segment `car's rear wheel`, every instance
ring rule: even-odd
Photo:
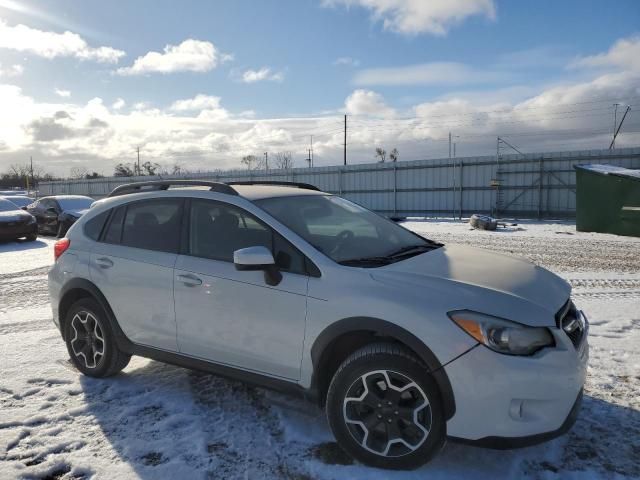
[[[131,356],[119,350],[107,315],[103,308],[93,298],[82,298],[73,304],[67,313],[64,324],[66,345],[72,362],[79,371],[86,375],[94,377],[106,377],[114,375],[127,366]]]
[[[338,443],[352,456],[363,463],[380,468],[395,469],[414,469],[428,461],[444,446],[446,427],[438,386],[424,367],[410,352],[399,346],[389,343],[367,345],[354,353],[343,362],[334,376],[329,388],[326,405],[328,420]]]
[[[30,241],[35,241],[37,238],[37,234],[34,233],[26,236],[26,240],[32,242]]]

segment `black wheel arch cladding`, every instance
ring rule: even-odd
[[[432,351],[423,342],[410,332],[398,325],[382,319],[370,317],[350,317],[338,321],[325,328],[316,339],[311,348],[311,358],[313,366],[312,389],[321,401],[326,386],[323,383],[322,374],[330,360],[332,342],[351,332],[369,332],[375,335],[391,338],[403,344],[417,355],[418,359],[427,366],[427,371],[431,374],[439,388],[446,420],[452,418],[456,410],[454,395],[450,382],[443,366]]]

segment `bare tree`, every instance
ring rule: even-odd
[[[148,161],[141,164],[141,168],[142,172],[139,173],[142,175],[147,175],[151,176],[156,175],[159,169],[160,169],[160,165],[157,163]]]
[[[274,164],[276,169],[289,169],[293,168],[293,163],[294,165],[292,154],[289,150],[285,152],[279,152],[275,154],[275,159]]]
[[[88,172],[87,168],[80,166],[75,166],[77,167],[72,167],[70,170],[70,178],[75,179],[80,179],[87,178],[88,174]]]
[[[247,155],[242,158],[241,163],[246,166],[248,170],[252,170],[256,169],[256,165],[260,162],[258,162],[258,158],[254,155]]]
[[[134,170],[130,165],[123,163],[119,163],[114,169],[114,176],[129,177],[135,176],[134,175]]]
[[[399,151],[396,149],[398,148],[393,148],[389,155],[390,160],[393,162],[397,162],[399,158]]]
[[[178,163],[175,163],[172,167],[171,174],[174,175],[185,175],[189,174],[189,170]]]
[[[16,184],[14,186],[25,185],[35,183],[36,185],[39,181],[46,180],[53,180],[54,176],[46,172],[43,168],[36,166],[31,171],[31,166],[27,164],[22,165],[14,164],[9,167],[9,172],[1,175],[3,182]]]
[[[376,147],[375,152],[375,157],[379,157],[380,159],[379,163],[384,163],[386,159],[386,150],[381,147]]]

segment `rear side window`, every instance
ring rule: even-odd
[[[183,201],[179,199],[156,199],[132,203],[127,206],[122,235],[121,244],[130,247],[172,253],[178,253],[181,233],[182,207]]]
[[[112,210],[107,210],[99,214],[86,222],[84,226],[84,234],[96,242],[99,238],[105,223],[111,211]]]

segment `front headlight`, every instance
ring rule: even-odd
[[[449,317],[461,328],[475,339],[489,348],[499,353],[514,355],[530,355],[541,349],[555,344],[553,337],[549,330],[544,327],[531,327],[527,326],[488,315],[466,310],[448,312]]]

